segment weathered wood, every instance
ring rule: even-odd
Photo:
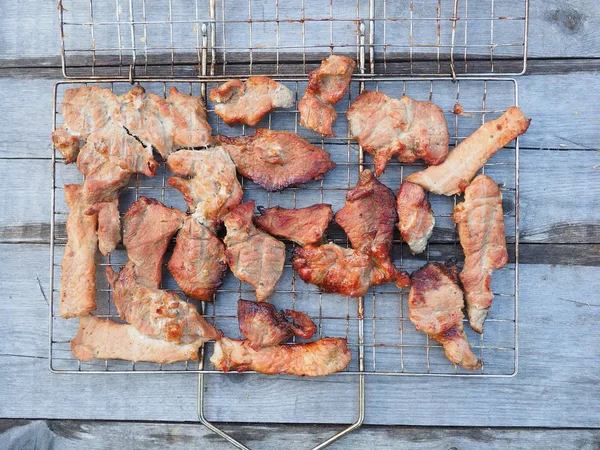
[[[367,385],[367,423],[478,426],[598,426],[600,390],[597,385],[598,360],[595,356],[600,340],[596,325],[598,321],[595,280],[600,274],[599,267],[540,265],[521,265],[519,374],[515,377],[499,379],[398,377],[369,377]],[[74,414],[83,419],[195,421],[195,400],[196,378],[192,375],[55,375],[48,370],[47,305],[44,295],[48,297],[48,247],[44,245],[6,245],[0,245],[0,262],[4,268],[0,276],[3,294],[8,301],[0,302],[0,326],[5,337],[0,343],[0,370],[5,376],[0,388],[0,417],[23,417],[72,418]],[[207,376],[206,411],[209,419],[224,421],[255,421],[258,413],[262,422],[350,422],[356,418],[356,377],[336,376],[310,380],[291,377],[232,374],[224,376]],[[439,408],[440,404],[470,405],[462,408]]]
[[[14,420],[0,420],[0,447],[9,450],[27,448],[33,450],[62,450],[79,449],[83,445],[90,450],[110,448],[120,448],[125,442],[129,448],[149,450],[158,449],[170,450],[208,447],[215,450],[230,449],[230,445],[202,425],[174,423],[104,422],[54,420],[38,421]],[[476,449],[503,450],[508,447],[517,450],[557,449],[568,450],[596,450],[600,442],[600,429],[537,429],[515,428],[385,427],[365,426],[331,446],[330,449],[359,448],[398,449]],[[298,449],[311,448],[338,431],[340,427],[301,425],[235,425],[219,424],[228,432],[251,448],[272,449]]]

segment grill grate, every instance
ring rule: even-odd
[[[116,0],[112,2],[60,0],[59,7],[62,64],[64,76],[70,78],[164,78],[168,77],[193,78],[204,75],[201,69],[205,60],[211,76],[284,75],[305,75],[318,66],[321,59],[333,53],[357,57],[359,50],[358,36],[362,25],[366,35],[365,47],[368,51],[367,72],[380,74],[443,75],[449,76],[472,75],[520,74],[525,71],[527,50],[528,0],[497,1],[493,0],[428,0],[395,2],[384,0],[321,1],[317,0],[269,1],[250,0],[242,5],[234,0]]]
[[[448,361],[439,345],[415,330],[408,318],[407,290],[399,290],[392,284],[372,288],[364,299],[352,299],[331,294],[320,294],[317,288],[298,279],[288,260],[282,277],[270,301],[281,309],[297,309],[308,313],[316,321],[319,336],[347,337],[354,359],[345,373],[420,375],[508,376],[515,373],[517,366],[517,265],[517,188],[518,150],[514,146],[499,151],[483,170],[502,186],[507,235],[511,264],[494,274],[495,301],[482,336],[477,335],[465,327],[474,350],[485,364],[478,372],[467,372]],[[335,106],[339,115],[334,130],[339,137],[324,139],[300,126],[297,103],[304,93],[307,82],[304,78],[283,81],[295,94],[296,105],[293,109],[273,111],[264,119],[259,126],[292,131],[330,152],[338,167],[322,180],[270,194],[248,180],[242,180],[245,201],[253,199],[261,206],[305,207],[318,202],[330,203],[337,212],[344,204],[346,191],[356,184],[361,166],[372,167],[372,157],[362,154],[356,142],[348,138],[345,113],[362,88],[381,91],[397,97],[406,94],[416,99],[433,101],[444,110],[454,144],[465,138],[482,123],[497,117],[517,101],[516,81],[509,79],[460,79],[453,83],[451,79],[420,80],[399,78],[364,82],[352,81],[348,95]],[[58,313],[62,253],[66,242],[64,225],[68,211],[64,199],[63,184],[82,182],[82,176],[73,167],[65,166],[57,152],[53,159],[52,272],[53,287],[51,297],[51,368],[58,372],[155,372],[160,371],[213,373],[214,369],[207,360],[212,353],[212,342],[206,345],[201,371],[196,364],[180,363],[165,365],[111,361],[80,363],[71,356],[69,341],[76,333],[78,321],[62,319]],[[394,249],[395,265],[410,271],[422,266],[426,261],[444,261],[452,256],[462,261],[461,249],[451,215],[458,198],[433,196],[430,200],[436,216],[436,228],[424,255],[412,256],[396,234]],[[253,289],[229,273],[213,304],[199,305],[206,317],[229,336],[240,337],[236,314],[236,303],[239,298],[253,299]],[[135,176],[120,196],[120,210],[123,214],[130,204],[141,195],[157,198],[168,206],[185,210],[186,206],[181,194],[166,183],[169,174],[163,163],[155,178]],[[116,252],[105,258],[99,257],[97,265],[97,315],[118,320],[104,272],[106,265],[123,265],[127,259],[124,248],[120,245]],[[216,87],[221,81],[213,80],[205,83],[189,81],[155,81],[142,84],[147,91],[165,96],[171,84],[186,93],[200,96],[204,89]],[[392,161],[380,180],[396,192],[404,176],[423,168],[421,164],[407,165]],[[220,120],[208,103],[209,119],[215,133],[230,135],[249,135],[254,130],[245,126],[229,127]],[[56,85],[54,112],[55,127],[61,124],[60,106],[66,89],[90,83],[62,82]],[[345,247],[349,243],[339,226],[332,225],[328,231],[329,239]],[[128,91],[132,86],[123,80],[95,84],[111,88],[117,95]],[[181,293],[165,269],[163,287]],[[453,114],[455,103],[460,103],[464,110],[463,116]]]

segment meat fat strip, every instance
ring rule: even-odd
[[[301,376],[324,376],[340,371],[347,367],[352,357],[345,338],[326,338],[308,343],[273,346],[254,350],[248,341],[235,340],[224,337],[215,342],[214,352],[210,359],[211,363],[218,369],[227,372],[233,370],[240,372],[250,370],[265,374],[275,374],[282,373]]]
[[[167,364],[179,361],[198,360],[198,344],[192,344],[182,345],[175,342],[168,342],[163,340],[150,338],[140,333],[131,325],[117,323],[90,315],[80,318],[79,331],[71,343],[71,349],[74,356],[81,361],[89,361],[95,358],[100,359],[119,359],[137,362],[141,361]]]
[[[96,233],[97,221],[97,214],[87,215],[88,204],[86,202],[83,187],[79,185],[70,184],[65,186],[65,193],[66,201],[70,209],[66,226],[68,240],[64,252],[62,264],[62,272],[59,310],[62,317],[67,318],[84,316],[96,308],[95,297],[96,284],[95,279],[95,256],[98,245],[98,238]]]
[[[465,191],[465,201],[455,206],[453,218],[457,225],[461,245],[465,254],[465,261],[463,269],[459,276],[465,290],[467,302],[467,312],[472,329],[479,333],[483,333],[483,324],[486,318],[493,299],[491,287],[492,272],[505,266],[508,261],[508,255],[506,247],[504,219],[502,207],[502,196],[497,184],[490,178],[482,174],[477,177]]]
[[[509,108],[500,118],[487,122],[458,145],[450,153],[447,158],[441,165],[431,166],[422,171],[414,173],[405,178],[406,180],[420,185],[427,190],[436,194],[447,195],[453,195],[463,192],[476,174],[496,152],[505,146],[514,139],[526,132],[531,121],[525,117],[519,108],[514,106]]]

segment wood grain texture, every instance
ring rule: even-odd
[[[7,450],[19,450],[23,448],[34,450],[76,450],[83,446],[90,450],[119,448],[126,442],[130,450],[171,450],[195,448],[209,448],[215,450],[229,450],[231,446],[202,425],[174,423],[104,422],[53,420],[37,421],[15,420],[0,420],[0,447]],[[509,448],[516,450],[596,450],[600,444],[600,430],[594,429],[534,429],[512,428],[388,427],[365,426],[332,445],[331,449],[361,448],[426,450],[433,449],[449,449],[474,450],[484,448],[491,450],[502,450]],[[253,448],[260,448],[266,450],[312,448],[340,429],[334,426],[288,425],[220,425],[237,439]]]
[[[600,317],[595,280],[600,276],[600,267],[540,265],[521,265],[519,373],[513,378],[498,379],[399,377],[369,376],[367,386],[367,422],[383,424],[468,426],[502,426],[595,427],[600,413],[600,389],[597,385],[600,338],[596,325]],[[81,419],[120,420],[196,421],[195,375],[54,375],[48,370],[47,347],[47,321],[48,269],[48,245],[2,244],[0,248],[0,264],[5,268],[0,275],[5,302],[0,302],[0,327],[6,337],[0,341],[0,372],[4,374],[4,382],[0,386],[0,417],[51,418],[61,419],[76,416]],[[309,380],[283,376],[271,377],[256,375],[231,374],[226,376],[207,376],[206,411],[209,419],[221,421],[306,422],[352,422],[356,413],[356,377],[340,376]],[[440,408],[441,404],[470,405],[459,408]]]

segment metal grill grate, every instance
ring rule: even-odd
[[[399,290],[392,284],[376,287],[362,299],[352,299],[331,294],[321,294],[316,287],[299,280],[288,262],[271,302],[279,308],[297,309],[308,313],[317,323],[319,336],[347,337],[354,359],[345,373],[458,375],[479,376],[506,376],[516,373],[517,321],[517,279],[518,149],[513,146],[498,152],[483,170],[502,186],[507,234],[511,264],[494,274],[495,301],[482,336],[477,335],[465,327],[475,351],[485,361],[482,369],[475,373],[464,371],[447,361],[440,346],[415,330],[408,318],[406,290]],[[247,180],[243,180],[244,200],[254,199],[261,206],[305,207],[318,202],[331,203],[335,212],[343,206],[347,190],[356,184],[361,163],[368,168],[373,165],[369,155],[362,156],[356,142],[348,138],[345,114],[351,102],[358,94],[363,82],[353,81],[346,97],[336,105],[338,117],[334,130],[339,137],[324,139],[299,125],[298,103],[308,83],[304,77],[282,81],[295,93],[296,104],[293,109],[273,111],[259,126],[293,131],[330,152],[338,167],[321,180],[296,188],[289,188],[280,193],[268,193]],[[517,84],[512,79],[460,79],[453,83],[451,79],[421,80],[396,78],[364,82],[364,89],[379,90],[397,97],[406,94],[416,99],[432,101],[444,109],[454,144],[463,139],[483,123],[498,116],[517,101]],[[62,253],[66,242],[64,225],[68,211],[64,199],[63,184],[82,182],[82,177],[74,167],[65,166],[56,152],[53,156],[52,281],[50,330],[51,368],[59,372],[214,372],[207,359],[212,353],[212,343],[205,345],[203,371],[195,364],[182,363],[167,365],[113,361],[78,362],[71,355],[69,341],[77,332],[77,320],[63,320],[58,313]],[[430,200],[436,216],[436,229],[425,254],[413,257],[397,235],[394,248],[395,265],[412,271],[428,261],[443,261],[450,257],[462,258],[455,228],[450,216],[458,198],[432,196]],[[216,303],[200,305],[206,317],[229,336],[239,337],[235,305],[239,298],[253,298],[252,287],[235,279],[230,272],[218,293]],[[155,178],[136,176],[120,195],[120,209],[123,214],[129,205],[141,195],[157,198],[168,206],[185,210],[186,206],[181,194],[166,183],[169,173],[162,164]],[[122,245],[111,256],[97,259],[98,315],[118,320],[104,272],[106,264],[121,265],[127,260]],[[142,84],[147,91],[165,96],[171,84],[186,94],[201,95],[204,87],[215,88],[221,80],[209,79],[206,83],[187,81],[155,81]],[[404,176],[421,168],[419,164],[408,165],[392,162],[380,180],[396,192]],[[209,103],[209,119],[215,133],[230,135],[253,134],[253,129],[243,126],[229,127],[220,120]],[[82,82],[61,82],[56,85],[54,108],[55,127],[61,124],[60,106],[66,89],[87,84]],[[129,90],[132,85],[123,81],[110,80],[99,84],[120,94]],[[341,245],[349,245],[340,228],[334,225],[329,228],[329,239]],[[163,287],[178,292],[178,287],[165,269]],[[454,115],[455,103],[461,103],[464,115]]]
[[[337,1],[303,0],[266,2],[251,0],[242,4],[234,0],[116,0],[112,2],[60,0],[59,11],[63,73],[68,78],[89,78],[118,77],[130,79],[169,77],[194,78],[203,74],[200,68],[205,59],[211,76],[284,75],[303,75],[314,69],[322,58],[334,53],[356,57],[359,51],[358,38],[362,26],[367,37],[365,45],[368,50],[368,72],[381,74],[442,75],[471,75],[518,74],[525,71],[527,48],[528,0],[428,0],[395,2],[384,0],[363,0]]]

